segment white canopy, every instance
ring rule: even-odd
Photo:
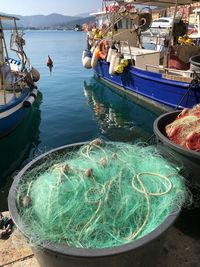
[[[167,7],[175,5],[177,3],[179,5],[186,5],[200,2],[199,0],[158,0],[147,0],[149,1],[141,0],[116,0],[116,2],[122,3],[122,2],[134,4],[148,5],[152,6],[156,6]],[[112,0],[104,0],[107,1],[114,1]]]

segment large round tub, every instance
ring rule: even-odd
[[[166,135],[165,130],[166,125],[167,125],[173,122],[176,118],[180,112],[181,111],[173,111],[162,115],[156,119],[153,126],[154,132],[156,136],[158,142],[157,142],[161,149],[166,151],[173,155],[176,159],[180,160],[183,165],[184,176],[193,184],[200,185],[200,153],[185,148],[171,142]]]
[[[168,229],[174,222],[177,219],[179,212],[175,212],[168,216],[162,224],[149,234],[139,239],[128,244],[106,249],[91,249],[73,248],[66,245],[58,245],[45,242],[37,247],[32,247],[34,253],[41,267],[134,267],[142,267],[157,266],[157,262],[160,256],[165,238]],[[40,156],[32,161],[19,172],[14,181],[10,190],[8,200],[9,210],[12,218],[15,224],[21,232],[25,234],[25,226],[20,218],[16,202],[17,190],[20,182],[23,180],[24,174],[34,167],[44,162],[49,156],[53,157],[55,155],[72,150],[78,149],[83,144],[74,144],[58,148]],[[29,241],[30,237],[25,236]]]

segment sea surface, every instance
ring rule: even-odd
[[[87,70],[82,67],[81,59],[82,53],[86,46],[86,34],[82,32],[66,31],[25,31],[25,37],[26,43],[25,50],[33,66],[40,72],[41,76],[38,86],[40,92],[37,100],[27,116],[15,131],[5,138],[0,140],[0,211],[7,209],[7,197],[9,189],[16,174],[27,162],[39,155],[53,148],[67,144],[91,140],[97,137],[103,138],[107,140],[127,142],[135,142],[146,141],[153,133],[153,123],[155,119],[162,111],[147,105],[137,99],[130,98],[123,95],[104,84],[94,77],[92,70]],[[51,74],[46,64],[48,55],[50,55],[54,63],[53,69]]]

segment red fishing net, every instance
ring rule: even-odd
[[[191,109],[185,108],[173,122],[165,127],[165,130],[168,137],[173,143],[180,145],[184,147],[195,151],[200,152],[200,104],[198,104]]]

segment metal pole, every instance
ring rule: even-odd
[[[11,83],[13,86],[14,82],[14,77],[12,71],[11,72],[10,62],[8,61],[9,57],[6,43],[5,38],[3,30],[2,32],[3,42],[6,55],[8,65],[10,74],[11,76]],[[14,95],[16,98],[16,94],[15,87],[14,85],[13,90]]]
[[[25,60],[24,56],[26,55],[24,55],[23,46],[19,44],[18,43],[19,50],[20,56],[21,54],[22,66],[22,70],[26,69],[25,68]],[[14,20],[15,30],[17,34],[18,37],[19,34],[17,26],[15,18]]]
[[[0,18],[0,44],[1,61],[1,71],[0,69],[1,73],[1,90],[3,90],[4,96],[4,104],[6,104],[6,99],[5,84],[5,63],[4,54],[3,39],[4,38],[3,33],[3,31],[2,22]]]
[[[175,0],[175,8],[173,18],[172,27],[169,38],[169,42],[167,51],[166,56],[166,61],[164,65],[166,65],[163,67],[168,67],[168,61],[170,52],[170,48],[172,44],[173,33],[174,29],[175,23],[176,14],[178,9],[178,0]]]
[[[130,45],[128,41],[127,41],[130,55],[131,61],[132,66],[134,66],[134,63],[131,51]]]

